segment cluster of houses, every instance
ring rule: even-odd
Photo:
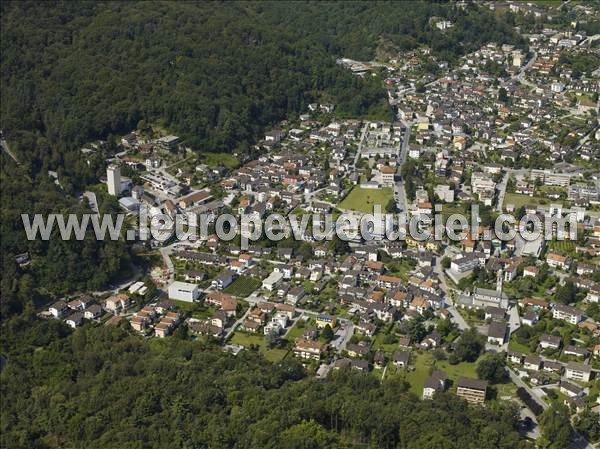
[[[153,305],[146,305],[139,311],[130,318],[130,324],[133,329],[139,332],[146,333],[151,332],[154,336],[162,338],[171,335],[181,320],[181,315],[177,312],[173,311],[173,304],[167,300]]]
[[[103,308],[92,298],[85,295],[80,295],[68,301],[64,300],[60,300],[52,304],[48,309],[49,315],[57,319],[62,319],[69,326],[73,328],[79,327],[84,323],[84,319],[89,320],[97,320],[103,315]]]
[[[198,319],[192,318],[188,319],[188,328],[192,333],[200,335],[210,335],[214,337],[220,337],[224,334],[225,330],[234,320],[238,312],[238,302],[236,298],[231,295],[218,291],[212,291],[204,299],[205,305],[212,306],[218,310],[211,316],[205,319]]]

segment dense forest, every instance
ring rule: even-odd
[[[410,49],[425,44],[450,61],[488,41],[521,43],[520,37],[507,25],[486,8],[471,7],[465,10],[448,5],[419,2],[395,3],[307,2],[230,3],[154,2],[150,3],[122,2],[101,3],[83,2],[2,2],[2,129],[20,141],[18,131],[26,131],[45,138],[49,146],[39,151],[59,152],[54,157],[59,161],[63,152],[96,138],[105,138],[111,133],[126,133],[142,121],[163,125],[184,137],[187,144],[198,151],[228,151],[245,148],[256,139],[264,128],[289,114],[304,111],[309,102],[318,100],[336,103],[339,115],[387,117],[382,80],[357,78],[334,63],[337,56],[371,59],[381,40],[391,41],[398,49]],[[447,33],[438,32],[428,21],[433,15],[448,17],[457,25]]]
[[[56,228],[52,237],[48,241],[36,240],[27,242],[23,229],[21,213],[47,215],[51,213],[80,214],[89,212],[86,206],[65,195],[48,176],[40,176],[34,181],[21,166],[16,166],[3,152],[0,179],[2,187],[2,206],[0,210],[0,247],[2,276],[0,280],[1,303],[0,312],[3,319],[14,314],[48,301],[51,295],[81,290],[98,290],[109,282],[127,273],[130,267],[130,250],[123,241],[97,241],[91,229],[84,240],[62,241]],[[26,250],[33,261],[28,265],[20,268],[14,257]],[[113,204],[105,201],[100,212],[109,214],[117,211],[116,200]]]
[[[507,449],[530,448],[530,443],[521,441],[514,427],[519,408],[495,401],[484,409],[469,406],[451,394],[443,394],[434,401],[421,401],[408,391],[408,385],[399,381],[380,381],[372,376],[339,372],[325,382],[306,378],[301,365],[292,359],[274,366],[253,352],[243,352],[236,356],[224,354],[218,346],[176,338],[145,342],[119,328],[81,328],[68,336],[60,323],[36,321],[34,325],[24,318],[12,319],[2,341],[8,362],[2,373],[1,393],[3,398],[1,428],[2,446],[14,449],[59,448],[161,448],[248,448],[265,449],[308,448]]]

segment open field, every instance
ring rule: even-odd
[[[255,278],[248,276],[241,276],[222,291],[225,293],[244,298],[250,295],[254,291],[261,285],[261,281]]]
[[[369,189],[365,189],[355,186],[342,202],[338,204],[338,207],[344,209],[367,213],[372,213],[375,205],[381,206],[381,211],[385,213],[385,208],[389,201],[393,199],[393,193],[392,188]]]
[[[265,339],[262,334],[251,334],[239,331],[236,331],[229,341],[229,343],[241,345],[248,349],[253,345],[257,346],[261,354],[268,360],[274,362],[281,361],[287,354],[289,350],[283,349],[270,349],[266,347]]]
[[[532,352],[529,346],[521,344],[522,343],[517,342],[515,337],[516,336],[512,335],[509,341],[508,348],[511,350],[521,352],[525,354],[531,354]]]
[[[529,204],[534,205],[549,204],[550,200],[534,196],[534,197],[522,194],[510,193],[506,193],[504,200],[504,207],[508,204],[513,204],[516,211],[522,206]]]
[[[392,343],[385,343],[386,334],[382,332],[378,332],[373,343],[372,348],[374,350],[380,349],[384,351],[387,357],[391,357],[392,353],[399,348],[398,342]]]
[[[221,166],[231,169],[237,168],[239,165],[239,160],[234,156],[230,154],[226,153],[203,153],[203,162],[211,168],[215,168]]]
[[[449,204],[442,204],[442,211],[441,211],[443,219],[446,220],[453,214],[458,214],[464,216],[468,218],[470,217],[470,212],[467,207],[463,204],[458,203],[451,203]]]

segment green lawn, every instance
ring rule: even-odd
[[[265,339],[262,334],[251,334],[239,331],[235,331],[228,343],[242,345],[247,349],[252,345],[258,346],[260,353],[268,360],[274,362],[281,361],[287,354],[289,350],[283,349],[270,349],[266,347]]]
[[[460,377],[464,377],[477,378],[476,369],[477,363],[470,363],[466,362],[460,363],[456,365],[451,365],[446,361],[436,361],[436,368],[442,370],[446,372],[449,378],[455,381]]]
[[[415,268],[415,264],[409,259],[404,258],[400,260],[393,260],[390,262],[386,263],[386,267],[389,271],[388,274],[390,275],[399,277],[405,281],[407,281],[409,277],[409,273]]]
[[[311,326],[309,326],[303,325],[302,327],[298,326],[300,320],[297,320],[296,324],[289,331],[286,336],[286,339],[291,342],[294,342],[296,338],[302,337],[303,333],[306,328]]]
[[[546,204],[550,202],[542,198],[536,197],[531,197],[527,195],[522,194],[510,193],[506,193],[504,200],[504,207],[508,204],[512,204],[516,211],[522,206],[529,204],[534,205]]]
[[[506,383],[502,384],[498,384],[494,385],[494,389],[495,387],[497,391],[497,398],[501,398],[507,396],[516,396],[516,394],[517,386],[509,380]]]
[[[255,278],[248,276],[241,276],[222,291],[225,293],[240,297],[247,297],[261,285],[261,281]]]
[[[466,206],[462,204],[442,204],[442,211],[441,211],[443,219],[446,220],[453,214],[458,214],[468,219],[470,218],[470,212]]]
[[[384,213],[386,207],[390,200],[393,200],[393,188],[365,189],[355,186],[342,202],[338,204],[338,207],[355,211],[366,213],[373,213],[373,209],[375,205],[381,206],[381,212]]]
[[[420,396],[422,393],[424,385],[432,369],[439,369],[445,372],[447,375],[455,384],[459,377],[464,377],[477,378],[476,369],[477,364],[464,362],[456,365],[450,365],[447,360],[439,361],[435,360],[431,352],[426,352],[422,354],[413,353],[413,359],[411,359],[411,368],[414,367],[414,371],[407,371],[399,375],[409,382],[411,386],[411,391]]]
[[[418,396],[422,395],[424,385],[430,374],[435,362],[431,354],[425,353],[426,354],[417,355],[414,360],[411,360],[411,368],[414,367],[414,371],[403,370],[399,370],[399,375],[410,383],[410,390]]]
[[[169,300],[173,302],[177,310],[182,312],[191,311],[198,309],[201,306],[196,302],[191,302],[175,300]]]
[[[532,352],[529,346],[521,344],[522,343],[517,342],[515,337],[512,335],[509,341],[509,345],[508,346],[510,350],[521,352],[525,354],[531,354]]]
[[[228,153],[203,153],[204,163],[212,168],[223,166],[229,169],[233,169],[238,167],[240,163],[238,159],[234,156]]]
[[[205,306],[198,306],[196,310],[192,311],[192,316],[193,318],[202,319],[206,319],[214,316],[217,310],[218,309],[214,306],[209,306],[203,305]]]
[[[380,331],[376,336],[371,349],[375,350],[382,349],[386,354],[386,356],[391,357],[392,353],[399,348],[398,342],[389,344],[384,343],[384,341],[386,334]]]

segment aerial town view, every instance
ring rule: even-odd
[[[1,7],[1,124],[0,448],[100,448],[329,449],[600,449],[600,2],[590,0],[393,2],[51,2],[6,0]]]

